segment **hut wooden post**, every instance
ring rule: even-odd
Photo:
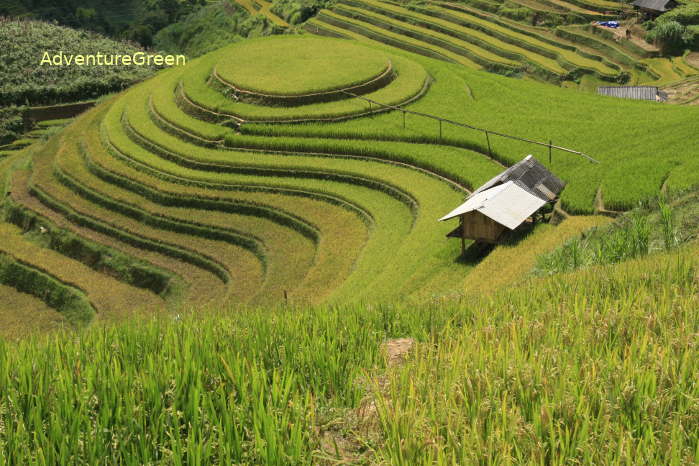
[[[465,226],[464,217],[462,216],[460,217],[461,225],[461,239],[460,237],[461,243],[461,257],[465,256]]]

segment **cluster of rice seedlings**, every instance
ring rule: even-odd
[[[658,204],[660,215],[663,242],[665,249],[670,249],[678,245],[680,241],[678,234],[678,229],[674,211],[670,205],[665,200],[659,199]]]

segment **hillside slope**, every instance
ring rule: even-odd
[[[627,209],[665,189],[678,190],[698,184],[695,146],[690,144],[698,109],[618,100],[567,91],[546,85],[500,77],[377,45],[369,47],[353,41],[297,36],[250,40],[215,51],[178,68],[169,69],[94,108],[43,145],[28,150],[31,163],[11,173],[4,218],[22,229],[8,231],[7,244],[24,244],[28,235],[69,236],[74,247],[57,247],[66,242],[52,241],[40,244],[59,253],[48,264],[28,264],[53,276],[58,290],[70,294],[74,286],[91,301],[97,319],[119,319],[125,312],[101,294],[108,281],[92,280],[90,272],[77,282],[66,274],[67,264],[77,270],[85,266],[120,281],[129,291],[121,294],[125,300],[148,312],[209,303],[226,304],[388,302],[461,292],[470,266],[457,260],[459,244],[444,237],[454,226],[436,219],[460,203],[470,190],[531,152],[569,183],[562,195],[562,207],[572,213],[591,213],[600,208]],[[442,116],[488,129],[488,134],[430,120],[415,114],[404,115],[347,95],[347,88],[373,101]],[[598,165],[570,153],[554,151],[549,162],[548,147],[500,137],[497,132],[571,147],[596,157]]]

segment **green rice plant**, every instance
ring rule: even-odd
[[[422,344],[418,343],[407,363],[388,370],[388,380],[373,389],[382,439],[373,443],[377,455],[374,461],[398,464],[544,463],[576,462],[602,464],[621,462],[639,463],[690,464],[696,461],[696,438],[686,430],[697,415],[695,408],[685,403],[677,384],[694,393],[693,381],[699,369],[692,355],[690,334],[696,326],[696,294],[694,249],[678,258],[673,254],[639,260],[615,267],[598,267],[588,271],[536,280],[492,298],[488,304],[460,317],[452,315],[449,325]],[[668,353],[670,341],[682,341]],[[666,390],[677,395],[661,396]]]
[[[671,249],[677,246],[680,241],[678,234],[675,216],[675,214],[671,206],[662,199],[658,199],[658,205],[660,213],[663,241],[665,249]]]
[[[552,274],[574,270],[591,265],[617,263],[648,255],[655,248],[656,240],[660,239],[660,250],[671,250],[680,244],[680,238],[673,211],[665,201],[660,200],[656,210],[637,209],[625,215],[608,227],[593,229],[583,233],[581,237],[571,239],[559,248],[541,256],[537,262],[537,272],[541,274]],[[691,222],[685,228],[690,229],[694,228]],[[692,200],[685,200],[684,204],[690,205]],[[685,205],[680,205],[684,213]]]
[[[398,305],[238,309],[135,322],[8,344],[0,341],[0,381],[3,425],[18,427],[0,432],[1,455],[12,463],[27,463],[40,451],[42,463],[53,464],[67,461],[129,463],[198,463],[309,464],[335,454],[325,441],[328,434],[336,434],[346,459],[402,464],[467,464],[480,461],[532,463],[543,462],[690,464],[696,461],[697,439],[691,433],[698,412],[686,398],[699,396],[695,382],[699,368],[693,355],[692,339],[697,326],[696,247],[680,255],[670,254],[530,281],[483,299],[434,303],[417,308]],[[387,366],[380,352],[383,341],[408,336],[416,341],[403,364]],[[78,441],[89,428],[95,430],[88,445]]]
[[[566,261],[568,256],[562,252],[570,240],[590,229],[603,226],[609,223],[610,219],[598,216],[577,216],[567,218],[561,224],[555,226],[544,224],[537,225],[533,231],[516,243],[499,245],[480,261],[468,275],[463,282],[463,293],[468,296],[477,296],[490,295],[516,285],[526,280],[532,270],[536,268],[547,270],[566,270],[565,266],[544,266],[540,264],[548,261],[562,264]]]

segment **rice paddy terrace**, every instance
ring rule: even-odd
[[[381,0],[340,0],[330,9],[323,10],[305,25],[306,30],[321,35],[379,42],[431,57],[461,64],[473,69],[481,69],[508,75],[517,75],[565,86],[594,91],[598,85],[613,83],[665,86],[676,85],[699,74],[699,70],[691,65],[683,57],[659,58],[657,47],[616,36],[614,32],[590,25],[594,20],[616,19],[620,13],[626,13],[629,6],[603,0],[577,0],[573,2],[558,0],[515,0],[511,3],[494,0],[479,0],[462,3],[442,2],[428,2],[419,6]],[[515,13],[510,7],[516,4]]]
[[[304,36],[252,40],[229,46],[190,62],[186,67],[171,68],[91,109],[45,143],[0,158],[0,173],[6,186],[0,248],[0,281],[19,304],[8,318],[14,326],[52,327],[61,323],[119,319],[139,311],[154,313],[176,308],[235,303],[262,305],[287,300],[296,304],[421,299],[464,288],[468,266],[455,262],[459,246],[443,237],[453,226],[435,220],[462,201],[467,192],[530,152],[548,163],[547,149],[522,142],[492,137],[490,150],[482,133],[445,125],[440,134],[436,121],[379,107],[359,98],[442,116],[515,135],[558,143],[590,154],[601,162],[598,166],[573,155],[554,154],[552,169],[569,183],[561,200],[568,213],[588,214],[600,209],[626,209],[664,189],[678,189],[699,183],[695,126],[699,113],[695,108],[620,101],[480,72],[374,43]]]

